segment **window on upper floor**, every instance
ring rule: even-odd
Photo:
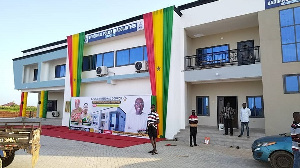
[[[62,64],[64,65],[59,65],[55,66],[55,78],[58,78],[65,77],[66,68],[66,64]]]
[[[146,46],[139,46],[141,47],[136,47],[128,49],[120,50],[116,52],[116,66],[132,65],[133,64],[137,61],[141,61],[145,60],[147,61],[148,59],[147,55],[147,51]]]
[[[86,71],[95,70],[96,68],[97,59],[97,55],[92,55],[88,56],[84,56],[83,59],[82,67],[82,71]]]
[[[37,81],[38,71],[38,69],[34,69],[34,72],[33,81]]]
[[[288,75],[284,75],[284,93],[300,93],[300,74],[290,74]]]
[[[196,111],[198,116],[208,116],[210,115],[209,110],[209,97],[207,96],[196,96]]]
[[[229,62],[229,56],[228,54],[229,50],[229,46],[227,43],[226,45],[222,45],[210,47],[202,48],[197,49],[197,65],[199,65],[214,64],[224,62]]]
[[[111,52],[104,53],[98,54],[96,56],[96,67],[103,66],[105,66],[109,68],[112,67],[114,67],[114,53],[113,51]]]
[[[262,118],[264,117],[263,104],[263,100],[262,96],[247,96],[246,99],[247,99],[247,103],[248,107],[251,111],[251,116],[249,117],[256,118]]]
[[[296,7],[298,8],[293,8],[282,10],[280,12],[280,19],[281,35],[282,55],[282,61],[285,62],[291,62],[300,61],[300,7]]]

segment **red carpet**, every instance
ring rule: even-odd
[[[88,132],[83,131],[71,130],[70,131],[68,127],[60,126],[59,126],[46,125],[42,126],[42,135],[47,136],[66,139],[80,141],[94,143],[109,146],[120,148],[123,148],[146,143],[150,143],[150,142],[149,138],[142,138],[123,136],[108,134],[104,134]],[[165,140],[161,138],[156,140],[159,141]]]

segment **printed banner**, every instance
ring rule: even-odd
[[[96,41],[113,37],[129,33],[138,31],[144,29],[144,24],[143,20],[139,20],[137,21],[136,21],[119,26],[105,30],[101,31],[86,35],[85,38],[85,43],[89,43],[95,41]]]
[[[109,133],[116,132],[131,133],[135,133],[144,134],[146,130],[147,124],[148,113],[150,113],[151,97],[150,95],[148,96],[131,96],[109,97],[72,97],[71,100],[70,129],[76,130],[80,130],[99,133]]]
[[[295,3],[300,2],[300,0],[265,0],[265,9],[268,9],[277,7],[291,4]]]

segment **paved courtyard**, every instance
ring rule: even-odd
[[[209,145],[201,144],[196,147],[189,147],[185,142],[177,141],[164,141],[158,143],[158,150],[159,154],[153,155],[147,153],[151,148],[151,143],[124,148],[118,148],[83,142],[43,136],[41,138],[41,147],[39,159],[35,167],[37,168],[102,168],[100,167],[111,168],[120,167],[124,168],[137,167],[135,168],[146,167],[152,168],[155,167],[180,168],[178,167],[189,168],[195,167],[200,168],[244,168],[251,167],[264,168],[262,167],[270,168],[270,164],[256,161],[252,158],[251,150],[247,149],[240,149]],[[31,168],[31,156],[22,150],[18,150],[14,162],[7,168]],[[170,143],[178,146],[164,146]]]

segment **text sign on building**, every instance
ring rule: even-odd
[[[129,33],[130,33],[145,29],[144,28],[144,24],[143,20],[140,20],[136,21],[119,26],[101,31],[90,34],[87,34],[85,37],[85,43],[89,43],[95,41],[96,41],[113,37],[118,36]]]
[[[300,0],[265,0],[265,9],[268,9],[281,6],[287,5],[295,3],[300,2]]]

